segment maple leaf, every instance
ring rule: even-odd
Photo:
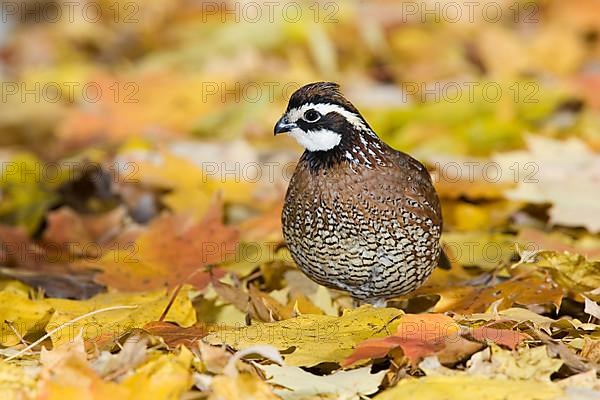
[[[99,262],[91,265],[100,269],[101,273],[96,277],[96,281],[117,289],[131,291],[149,290],[162,287],[173,287],[182,283],[189,283],[200,289],[206,286],[210,281],[211,273],[202,268],[225,261],[227,256],[235,255],[239,235],[236,230],[223,224],[220,205],[214,205],[201,222],[195,222],[187,216],[165,214],[152,221],[145,232],[141,234],[130,249],[126,251],[117,249],[103,257]]]
[[[406,314],[401,317],[396,333],[388,337],[380,339],[369,339],[359,344],[351,355],[343,361],[342,366],[348,366],[362,359],[382,358],[390,351],[397,347],[401,347],[405,355],[414,366],[423,358],[429,355],[434,354],[445,348],[447,340],[459,337],[460,328],[453,319],[442,314]]]
[[[241,326],[220,328],[206,337],[205,341],[211,344],[226,343],[238,349],[243,349],[256,344],[269,344],[284,352],[285,364],[297,366],[311,366],[324,362],[340,362],[349,356],[357,344],[369,338],[384,336],[388,329],[393,330],[397,321],[397,317],[402,313],[398,310],[389,308],[380,309],[365,306],[352,310],[346,310],[342,316],[338,317],[312,314],[302,315],[285,320],[269,323],[254,323],[250,326]]]

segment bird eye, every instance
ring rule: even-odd
[[[311,123],[318,121],[321,117],[321,115],[320,113],[312,109],[307,111],[304,114],[304,120]]]

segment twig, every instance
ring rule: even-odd
[[[18,331],[14,326],[11,321],[5,320],[5,324],[10,328],[21,343],[27,346],[27,343]]]
[[[63,324],[52,330],[46,334],[36,341],[32,343],[17,353],[5,359],[4,361],[10,361],[22,355],[37,345],[41,343],[55,333],[60,330],[82,319],[101,313],[109,311],[124,309],[134,309],[139,307],[137,306],[114,306],[101,309],[95,310],[75,318]]]
[[[180,283],[176,287],[171,296],[167,305],[164,310],[159,319],[160,322],[163,322],[171,308],[183,285],[184,284]]]
[[[200,272],[209,272],[212,278],[212,264],[206,266],[200,267],[193,271],[187,276],[183,279],[181,281],[175,288],[171,296],[167,305],[163,311],[159,319],[160,322],[164,321],[174,302],[184,284],[188,282],[193,276]]]

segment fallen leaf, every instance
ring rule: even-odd
[[[503,310],[495,310],[494,312],[482,313],[478,313],[469,315],[461,316],[460,321],[513,321],[517,323],[521,323],[525,322],[532,323],[535,328],[541,329],[547,332],[550,332],[550,327],[558,321],[551,318],[544,316],[523,308],[510,308]]]
[[[576,293],[580,293],[597,289],[600,285],[600,262],[589,261],[581,255],[564,252],[561,253],[552,251],[542,251],[535,254],[535,257],[525,261],[522,265],[546,270],[551,274],[552,280],[561,287]]]
[[[105,382],[91,367],[87,359],[82,338],[80,336],[69,342],[63,343],[51,351],[42,351],[40,358],[43,367],[39,384],[39,398],[52,400],[89,399],[102,399],[113,396],[124,399],[130,398],[130,392],[116,384],[111,382]]]
[[[148,399],[167,400],[179,398],[190,389],[193,383],[192,378],[192,374],[190,369],[194,355],[185,347],[180,347],[178,354],[162,354],[157,357],[151,358],[145,363],[137,368],[134,373],[123,380],[121,386],[128,389],[132,399],[146,398]]]
[[[451,310],[458,313],[466,314],[482,312],[486,310],[489,306],[497,301],[502,300],[498,307],[499,310],[510,307],[514,304],[528,305],[537,304],[552,304],[558,309],[561,303],[564,293],[562,289],[558,287],[551,281],[535,275],[526,275],[528,276],[515,277],[505,282],[493,286],[475,289],[468,293],[457,302],[449,305],[448,309],[442,311],[447,311]]]
[[[54,309],[54,313],[48,322],[46,330],[57,328],[75,318],[95,310],[113,306],[132,305],[138,307],[133,309],[114,310],[94,315],[83,319],[71,325],[66,326],[52,335],[52,342],[56,345],[70,341],[81,334],[86,341],[94,343],[99,346],[110,345],[120,337],[132,328],[141,328],[149,322],[158,320],[167,306],[170,297],[165,290],[137,294],[133,293],[105,293],[83,301],[60,299],[49,299],[43,300],[46,305]],[[193,325],[196,321],[195,312],[188,296],[189,288],[180,291],[169,311],[165,320],[174,322],[185,327]]]
[[[371,307],[363,307],[353,310],[347,310],[341,317],[307,314],[285,320],[271,323],[258,323],[244,327],[222,329],[207,336],[205,340],[211,344],[226,343],[235,348],[242,349],[257,344],[269,344],[278,349],[284,357],[286,364],[294,366],[310,366],[325,362],[340,362],[350,355],[357,344],[369,338],[386,336],[396,329],[397,317],[402,314],[399,310],[387,308],[383,309],[375,309]]]
[[[284,362],[282,357],[278,350],[272,346],[268,345],[255,345],[236,352],[231,356],[222,372],[228,376],[237,376],[239,373],[236,366],[243,358],[252,355],[258,355],[267,360],[275,363],[281,366]]]
[[[201,339],[208,334],[208,330],[203,324],[198,324],[185,328],[173,323],[167,322],[153,321],[144,325],[143,329],[152,335],[161,337],[170,348],[175,348],[181,344],[190,348]]]
[[[387,371],[385,370],[372,374],[369,367],[360,368],[347,371],[339,371],[330,375],[322,376],[314,375],[298,367],[290,366],[264,365],[259,367],[268,375],[267,382],[286,388],[275,390],[275,394],[284,399],[295,399],[316,398],[334,396],[348,400],[361,399],[368,395],[375,393]]]
[[[116,289],[130,291],[149,290],[166,287],[173,287],[182,283],[190,283],[200,290],[210,282],[211,274],[203,269],[208,265],[224,261],[227,256],[235,255],[238,238],[237,231],[222,224],[221,204],[215,204],[214,208],[207,214],[201,222],[195,222],[183,215],[163,215],[154,220],[147,229],[136,241],[129,251],[118,249],[105,255],[101,260],[88,266],[98,268],[102,271],[95,280]]]
[[[475,339],[479,341],[490,341],[500,345],[505,346],[513,350],[523,341],[531,338],[530,336],[524,333],[506,329],[498,329],[487,327],[478,327],[469,331],[469,334]]]
[[[203,341],[198,341],[198,348],[202,365],[202,372],[209,372],[215,374],[222,374],[229,361],[232,356],[232,353],[228,352],[224,346],[213,346],[208,344]]]
[[[584,312],[600,320],[600,305],[599,305],[595,302],[591,300],[586,297],[584,297],[585,301],[585,305]]]
[[[37,300],[30,298],[30,289],[18,282],[14,281],[5,285],[0,292],[0,319],[2,322],[2,334],[0,337],[0,343],[4,346],[13,346],[21,342],[21,338],[31,336],[41,336],[47,324],[53,313],[52,305],[45,300],[41,299]]]
[[[564,392],[557,386],[549,383],[465,376],[434,376],[415,379],[403,379],[395,387],[388,389],[373,398],[377,400],[419,400],[438,399],[471,400],[475,398],[479,400],[520,400],[524,399],[551,400],[559,398]]]
[[[424,357],[438,352],[444,349],[447,341],[459,340],[460,327],[450,317],[440,314],[425,314],[421,315],[407,314],[400,317],[397,331],[391,336],[380,339],[370,339],[359,344],[351,355],[343,361],[342,366],[349,366],[359,360],[368,359],[382,358],[391,350],[397,347],[401,347],[405,355],[414,366]]]
[[[212,391],[209,396],[209,400],[276,400],[280,398],[273,393],[270,386],[255,376],[248,373],[243,373],[233,377],[225,375],[216,376],[212,381]]]
[[[548,355],[548,348],[544,346],[532,348],[522,348],[515,352],[504,350],[496,346],[490,346],[484,350],[475,354],[467,364],[467,368],[466,373],[473,375],[484,375],[490,377],[500,377],[510,379],[517,379],[531,381],[539,381],[550,382],[550,376],[560,368],[563,363],[561,360],[553,358]]]
[[[147,356],[148,338],[143,336],[134,334],[128,337],[122,346],[121,351],[115,354],[108,351],[102,351],[92,363],[92,368],[101,375],[105,379],[113,380],[126,374],[146,361]]]
[[[36,380],[39,372],[36,367],[25,368],[20,366],[4,362],[0,362],[0,398],[7,399],[35,399],[38,391],[38,384]]]

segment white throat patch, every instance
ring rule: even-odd
[[[341,139],[341,135],[330,130],[322,129],[314,131],[310,131],[306,132],[299,128],[290,130],[289,135],[293,137],[299,144],[309,151],[326,151],[332,149],[340,143]]]

